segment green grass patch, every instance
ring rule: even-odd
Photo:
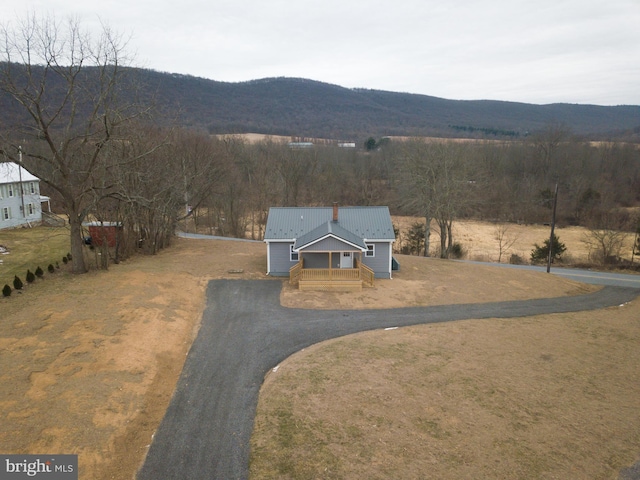
[[[49,274],[47,268],[50,263],[55,267],[57,262],[62,267],[62,257],[68,253],[70,248],[70,241],[69,230],[63,227],[47,227],[41,226],[33,228],[21,228],[0,230],[0,245],[7,249],[7,253],[0,254],[0,288],[6,284],[12,286],[14,277],[18,276],[24,283],[28,269],[34,272],[39,266],[45,272],[45,276]]]

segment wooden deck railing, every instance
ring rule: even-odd
[[[374,271],[364,264],[360,262],[359,266],[360,268],[360,276],[364,285],[371,287],[375,286],[374,285],[374,281],[375,275]]]
[[[302,262],[299,262],[290,269],[290,284],[295,285],[301,281],[324,281],[329,282],[333,281],[337,282],[342,281],[362,281],[365,286],[373,287],[374,283],[375,273],[369,267],[358,261],[355,268],[349,269],[341,269],[303,268]]]
[[[302,261],[300,261],[292,267],[290,269],[290,284],[294,285],[298,283],[300,279],[301,275],[301,273],[303,270],[303,265]]]
[[[352,280],[360,280],[360,273],[358,269],[314,269],[308,268],[306,269],[302,269],[302,274],[299,280],[318,280],[329,281]]]

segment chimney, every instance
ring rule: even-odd
[[[337,202],[333,202],[333,222],[338,222],[338,204]]]

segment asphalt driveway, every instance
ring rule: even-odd
[[[199,333],[190,350],[175,392],[164,418],[154,437],[144,464],[136,477],[140,480],[243,479],[248,478],[249,445],[260,387],[267,371],[292,354],[308,346],[328,339],[366,330],[468,319],[499,318],[515,318],[540,314],[590,310],[623,304],[635,298],[640,292],[635,288],[606,287],[595,293],[579,296],[521,301],[379,310],[335,311],[297,310],[282,307],[279,302],[282,281],[215,280],[209,283],[207,295],[208,301]]]

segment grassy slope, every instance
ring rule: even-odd
[[[69,250],[69,232],[66,228],[45,227],[41,226],[29,229],[23,228],[0,230],[0,244],[8,249],[9,253],[0,256],[0,288],[6,284],[13,286],[13,280],[16,275],[25,283],[27,268],[34,273],[38,265],[47,274],[47,266],[52,263],[55,267],[57,261],[62,267],[62,258]]]

